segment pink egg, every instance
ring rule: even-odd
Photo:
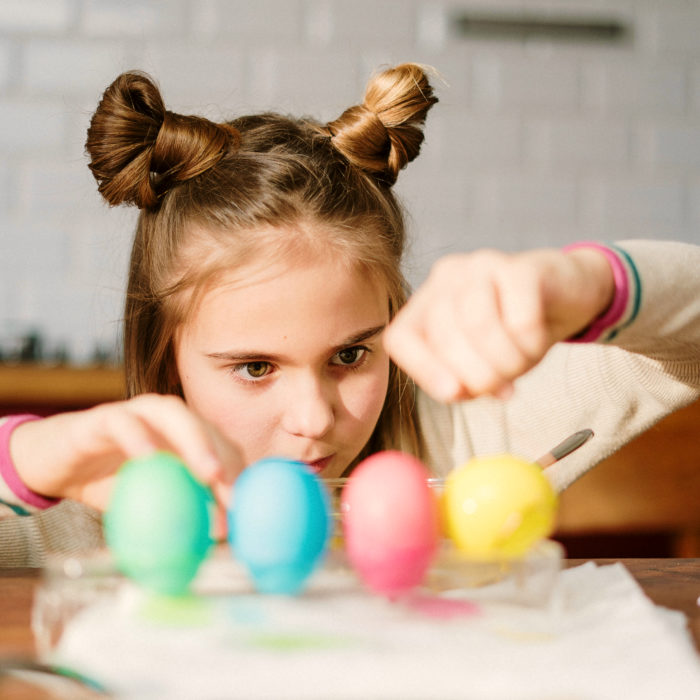
[[[353,472],[341,496],[341,510],[347,555],[352,565],[369,588],[393,598],[409,590],[421,582],[437,550],[439,531],[437,503],[427,481],[430,476],[425,466],[415,457],[396,451],[384,451],[371,456],[360,463]]]

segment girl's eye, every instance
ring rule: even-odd
[[[272,370],[269,362],[259,361],[257,362],[249,362],[238,366],[234,368],[234,372],[239,375],[244,379],[251,381],[262,379]]]
[[[357,346],[344,349],[338,352],[334,357],[333,364],[336,364],[346,366],[358,364],[363,358],[368,348]]]

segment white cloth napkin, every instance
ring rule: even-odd
[[[450,600],[475,600],[480,611],[441,619],[405,603],[393,603],[365,592],[350,573],[336,570],[319,572],[305,593],[297,597],[254,595],[239,571],[210,569],[199,582],[202,594],[188,604],[173,607],[147,598],[128,584],[117,595],[86,608],[71,621],[49,660],[69,666],[102,682],[120,698],[158,700],[244,698],[400,699],[569,700],[700,698],[700,658],[694,649],[681,613],[654,606],[622,564],[599,567],[592,563],[560,572],[554,596],[546,609],[496,603],[486,587],[442,594]]]

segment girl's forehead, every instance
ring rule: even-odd
[[[286,288],[291,294],[307,285],[325,279],[335,278],[351,287],[362,286],[367,275],[361,266],[335,255],[324,255],[314,252],[286,255],[278,255],[274,250],[267,254],[263,251],[242,263],[234,261],[222,269],[209,284],[208,293],[212,295],[239,292],[244,295],[249,293],[260,294],[268,290],[273,293],[275,289]]]
[[[223,334],[230,328],[239,333],[250,333],[275,329],[296,335],[320,324],[341,334],[346,327],[387,322],[389,310],[387,285],[361,268],[331,256],[315,256],[307,259],[258,260],[236,269],[222,272],[202,296],[189,324],[190,328]]]
[[[223,295],[236,295],[241,298],[248,297],[250,302],[279,299],[281,303],[288,299],[304,299],[309,303],[317,301],[321,304],[340,295],[339,301],[344,297],[351,298],[368,295],[387,297],[386,284],[363,268],[331,255],[306,258],[289,258],[281,260],[258,260],[244,267],[224,273],[211,290],[212,296]]]
[[[243,281],[260,275],[273,265],[280,267],[302,267],[333,259],[347,266],[357,265],[374,269],[374,275],[379,268],[398,268],[400,261],[395,258],[395,251],[386,241],[387,237],[370,222],[352,227],[330,224],[311,218],[302,218],[283,224],[261,224],[253,227],[211,228],[204,225],[192,224],[187,227],[186,238],[176,254],[183,269],[202,268],[226,273],[228,280],[237,277]]]
[[[202,323],[202,318],[233,319],[251,321],[256,314],[275,315],[285,304],[304,307],[311,313],[347,311],[347,307],[353,305],[359,309],[377,302],[383,311],[389,306],[394,309],[397,295],[394,263],[359,242],[365,238],[372,237],[376,248],[377,236],[369,236],[369,230],[352,231],[305,220],[282,226],[265,226],[248,230],[227,231],[220,229],[193,228],[188,255],[182,258],[186,275],[192,274],[200,280],[186,290],[181,298],[179,325],[192,327]]]

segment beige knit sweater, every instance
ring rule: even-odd
[[[557,344],[537,367],[517,381],[514,396],[506,402],[485,398],[454,405],[441,405],[419,392],[418,403],[422,428],[428,451],[428,465],[441,475],[475,455],[509,452],[534,460],[571,433],[583,428],[592,428],[596,436],[576,452],[546,470],[557,490],[563,490],[583,473],[669,413],[700,397],[700,247],[671,242],[627,241],[618,245],[629,254],[639,275],[635,293],[639,293],[640,306],[633,322],[606,344]],[[0,566],[41,566],[47,553],[89,550],[101,544],[102,538],[99,514],[78,504],[66,501],[33,516],[6,518],[0,522]]]

